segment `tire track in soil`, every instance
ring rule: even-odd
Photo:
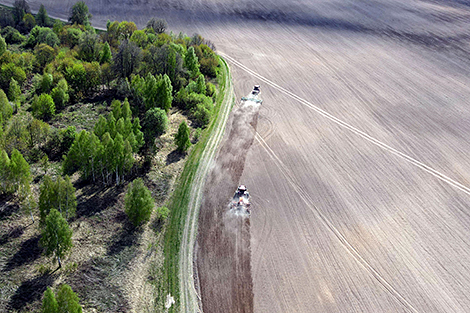
[[[238,184],[243,171],[247,153],[254,141],[260,105],[250,101],[245,101],[234,111],[227,130],[229,134],[222,145],[215,160],[215,164],[209,175],[205,186],[203,199],[199,217],[199,224],[197,262],[198,272],[204,313],[235,312],[253,312],[253,287],[251,271],[250,222],[249,218],[231,213],[228,209],[228,204]]]

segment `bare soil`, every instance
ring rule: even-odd
[[[197,265],[204,312],[253,312],[253,295],[251,270],[250,221],[247,215],[237,215],[228,209],[233,194],[240,182],[240,178],[243,172],[247,152],[253,143],[254,139],[259,110],[259,105],[253,105],[253,102],[242,102],[242,105],[235,110],[226,130],[227,135],[216,158],[214,166],[208,177],[204,190],[204,195],[199,217]]]

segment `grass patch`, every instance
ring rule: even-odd
[[[179,262],[181,241],[189,203],[192,183],[200,163],[202,154],[216,126],[222,104],[225,97],[226,87],[226,79],[229,75],[228,70],[228,66],[221,57],[221,70],[218,77],[219,83],[219,88],[215,105],[213,118],[209,126],[200,135],[198,143],[193,146],[191,150],[180,178],[171,198],[169,206],[170,212],[170,219],[166,229],[164,245],[164,285],[163,289],[164,293],[159,295],[160,299],[157,302],[165,301],[167,293],[171,294],[175,299],[176,303],[171,307],[170,312],[178,312],[180,300],[179,281]]]

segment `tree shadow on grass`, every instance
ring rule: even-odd
[[[0,246],[4,245],[5,244],[9,241],[16,238],[20,237],[24,232],[24,227],[22,226],[16,226],[13,230],[9,231],[5,234],[0,237]]]
[[[7,219],[9,217],[14,214],[18,212],[20,208],[18,204],[9,202],[13,199],[13,195],[4,195],[0,196],[0,221]]]
[[[14,254],[9,260],[6,265],[3,271],[7,272],[12,270],[15,268],[34,261],[41,255],[42,250],[39,246],[40,235],[31,238],[22,243],[19,251]]]
[[[125,219],[123,221],[123,226],[122,228],[109,244],[108,247],[107,255],[116,255],[123,251],[125,248],[130,247],[136,244],[139,240],[143,232],[143,228],[136,228],[127,218],[127,217],[123,211],[120,215],[124,215]]]
[[[86,216],[87,217],[91,216],[108,208],[116,204],[119,194],[123,191],[124,185],[115,186],[111,187],[101,187],[91,184],[85,186],[81,188],[82,193],[77,199],[77,208],[76,212],[78,217]]]
[[[179,161],[185,157],[186,155],[186,153],[183,153],[178,150],[175,150],[168,154],[166,161],[166,165],[171,165],[169,164],[175,163]]]
[[[10,300],[8,307],[9,310],[20,311],[27,305],[32,303],[40,299],[47,287],[52,285],[55,279],[55,276],[48,274],[44,274],[23,282],[18,288],[15,293]]]

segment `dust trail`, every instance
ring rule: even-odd
[[[253,312],[253,288],[251,272],[250,221],[247,217],[229,213],[228,204],[238,184],[243,171],[247,153],[254,140],[260,104],[253,101],[243,101],[240,107],[235,110],[227,128],[228,134],[217,155],[214,166],[209,175],[204,190],[204,195],[199,217],[199,226],[197,260],[198,272],[204,313],[219,312]]]

